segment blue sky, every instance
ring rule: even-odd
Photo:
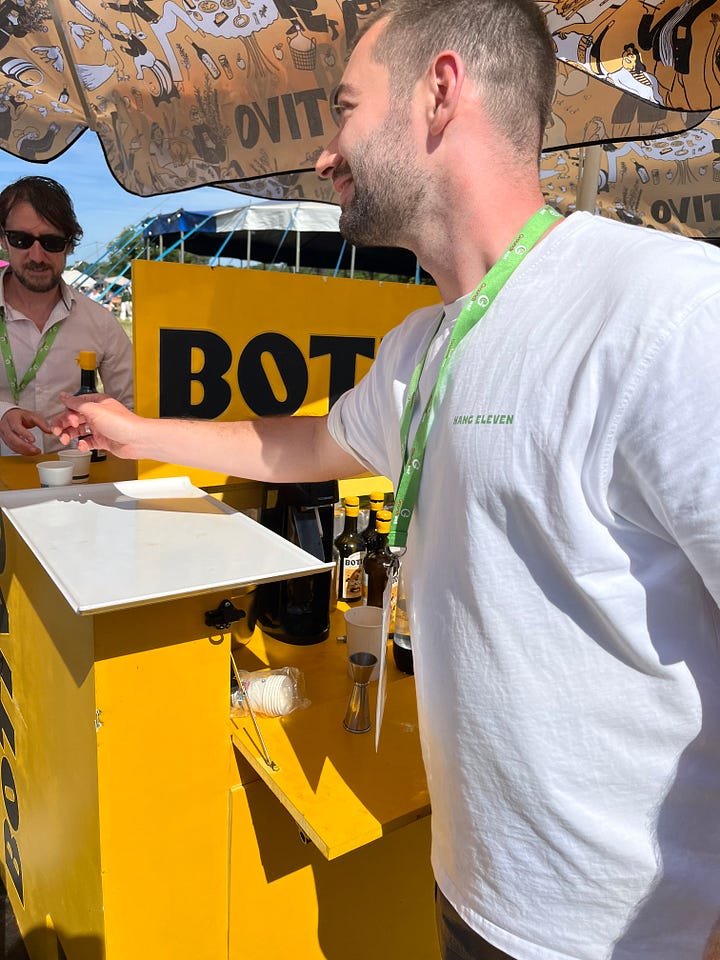
[[[171,213],[181,208],[198,212],[210,212],[241,206],[246,200],[241,196],[230,191],[212,187],[201,187],[193,190],[160,196],[141,198],[127,192],[117,182],[109,171],[97,137],[93,132],[88,130],[58,159],[46,164],[30,163],[0,150],[0,188],[22,176],[35,175],[49,176],[62,183],[71,195],[79,221],[84,231],[83,239],[69,259],[69,265],[76,259],[94,262],[125,227],[138,223],[147,217],[161,213]]]

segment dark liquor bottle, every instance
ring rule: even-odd
[[[188,35],[186,39],[194,49],[198,58],[210,75],[217,80],[220,76],[220,69],[215,61],[209,52],[195,43]]]
[[[401,671],[408,674],[413,674],[414,670],[410,631],[407,609],[407,597],[405,587],[403,567],[399,572],[394,631],[392,635],[393,645],[393,657],[396,667]]]
[[[396,594],[399,560],[388,545],[388,538],[392,516],[390,511],[381,510],[377,512],[376,526],[378,542],[373,552],[367,554],[364,563],[364,579],[366,603],[370,606],[383,607],[383,600],[386,587],[389,579],[393,582],[394,594],[391,603],[393,608]]]
[[[646,167],[642,164],[638,163],[638,161],[634,161],[635,166],[638,177],[641,182],[645,184],[649,182],[650,177]]]
[[[361,534],[368,553],[372,552],[376,548],[378,541],[376,526],[376,522],[377,512],[384,509],[384,495],[382,491],[370,492],[369,503],[370,511],[368,524]]]
[[[81,373],[81,379],[80,386],[75,395],[92,394],[97,393],[96,368],[96,353],[93,351],[80,351],[79,355],[76,362],[80,365]],[[92,450],[91,459],[92,462],[98,462],[106,460],[107,456],[105,451]]]
[[[337,599],[349,603],[358,603],[362,598],[362,586],[363,564],[366,552],[364,543],[357,530],[359,507],[359,498],[355,496],[345,497],[345,523],[343,531],[334,541],[337,570]]]

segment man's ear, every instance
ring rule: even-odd
[[[465,67],[462,59],[455,51],[449,50],[441,53],[436,56],[429,70],[428,76],[431,98],[431,114],[429,118],[429,133],[434,136],[440,135],[449,121],[453,118],[459,105],[460,95],[465,79]]]

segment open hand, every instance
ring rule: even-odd
[[[14,453],[29,456],[37,455],[43,451],[36,445],[36,436],[31,432],[31,428],[38,427],[45,433],[52,434],[51,425],[42,417],[34,412],[20,408],[12,408],[5,413],[0,421],[0,438]]]

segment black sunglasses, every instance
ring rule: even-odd
[[[50,234],[46,234],[37,236],[23,231],[5,230],[4,235],[7,240],[8,244],[14,248],[25,250],[30,249],[37,240],[44,250],[50,253],[59,253],[64,251],[67,247],[70,241],[66,238],[58,235]]]

